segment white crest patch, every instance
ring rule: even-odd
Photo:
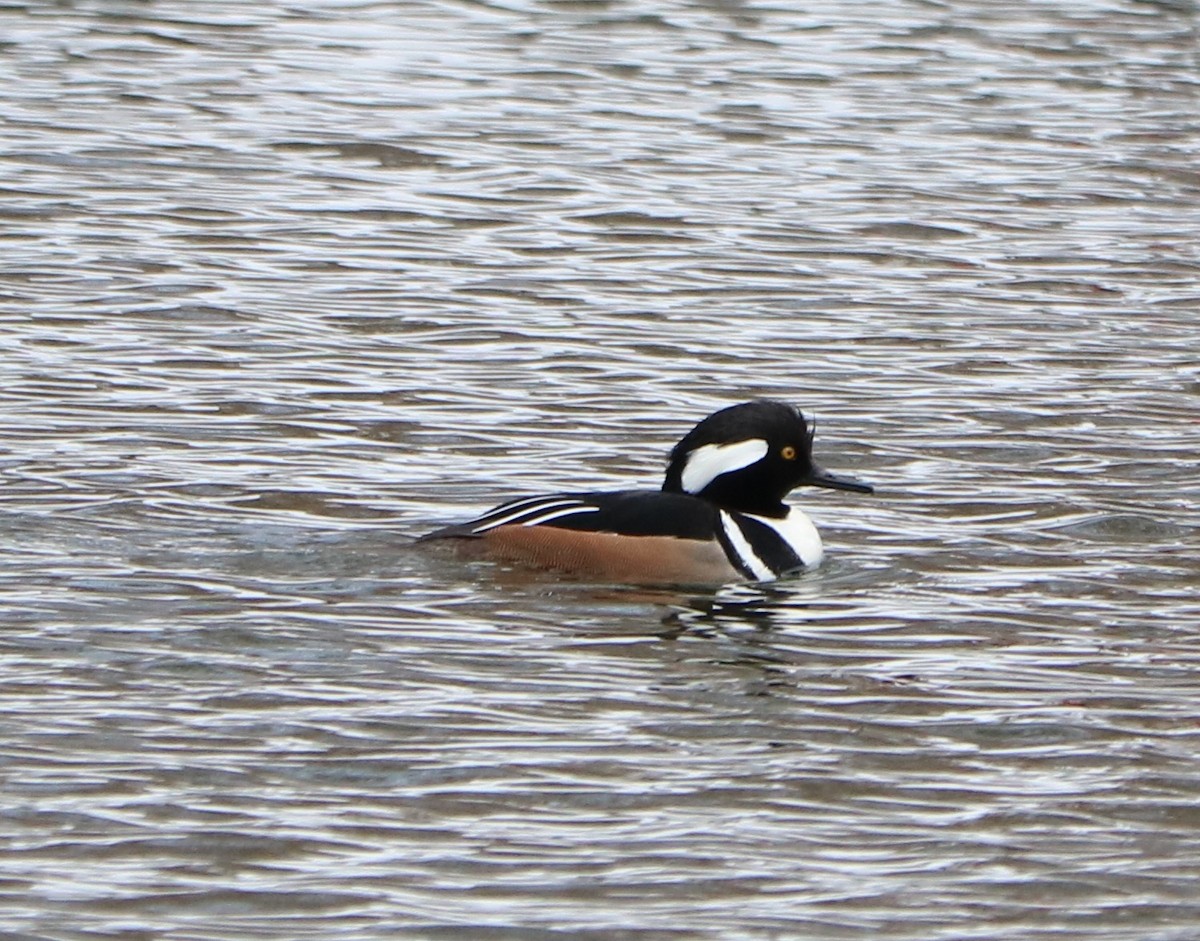
[[[684,491],[693,494],[699,493],[715,479],[723,474],[749,466],[760,460],[768,453],[769,445],[764,439],[753,438],[730,444],[707,444],[689,453],[681,475],[681,483]]]

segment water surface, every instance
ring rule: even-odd
[[[0,345],[0,769],[0,906],[7,931],[42,938],[895,938],[1191,939],[1198,921],[1200,604],[1197,600],[1198,208],[1197,8],[1186,2],[776,4],[743,2],[207,3],[13,2],[0,12]],[[559,489],[657,486],[668,447],[707,411],[759,395],[782,397],[817,415],[820,460],[877,484],[877,494],[796,493],[825,534],[828,561],[819,571],[780,585],[649,592],[460,565],[414,552],[409,537],[513,496]]]

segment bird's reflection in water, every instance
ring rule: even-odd
[[[766,633],[774,629],[785,615],[788,620],[794,619],[798,603],[793,593],[776,585],[730,585],[708,594],[680,595],[661,618],[665,637],[678,637],[686,632],[699,633]]]

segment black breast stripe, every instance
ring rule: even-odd
[[[727,511],[727,515],[743,536],[747,545],[759,563],[769,568],[776,578],[805,568],[804,562],[780,533],[767,524],[739,513]],[[738,568],[753,578],[760,578],[752,570],[746,572],[748,566],[740,560],[738,549],[726,544],[728,536],[721,540],[727,554]]]
[[[731,565],[742,575],[750,581],[760,581],[760,576],[743,557],[742,553],[733,543],[723,525],[717,525],[715,532],[720,545]]]

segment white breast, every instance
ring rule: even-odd
[[[787,516],[782,519],[775,519],[749,514],[745,515],[775,530],[791,547],[807,568],[818,566],[823,559],[823,546],[821,538],[815,526],[801,509],[791,507]]]
[[[800,566],[806,569],[817,566],[823,558],[822,542],[816,528],[802,511],[790,507],[787,517],[780,519],[720,510],[719,518],[730,560],[742,571],[757,581],[773,581],[781,575],[794,573]],[[766,527],[774,535],[766,540],[760,530],[753,534],[758,526]],[[787,546],[787,552],[782,545],[769,545],[776,539]]]

